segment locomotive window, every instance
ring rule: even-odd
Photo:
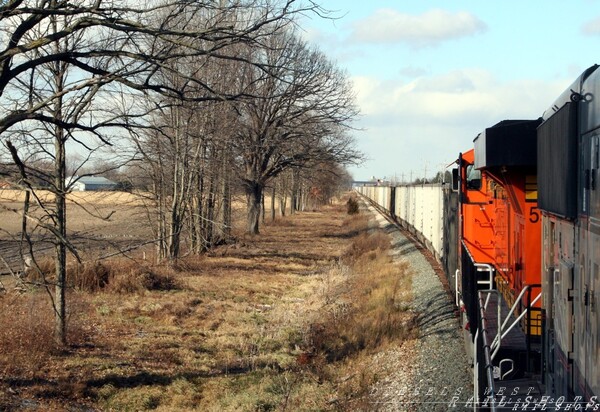
[[[477,190],[481,189],[481,172],[478,170],[474,168],[474,165],[471,165],[467,166],[467,189],[472,190]]]
[[[459,172],[458,168],[453,168],[452,171],[452,190],[454,191],[458,191],[459,189]]]

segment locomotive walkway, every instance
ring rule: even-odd
[[[395,261],[407,263],[412,271],[413,297],[411,308],[417,315],[419,333],[417,342],[405,344],[397,353],[387,354],[394,370],[380,382],[374,392],[379,401],[377,411],[463,411],[472,410],[472,406],[469,402],[473,392],[472,371],[468,357],[465,351],[461,329],[452,304],[432,266],[417,246],[403,234],[399,228],[386,220],[375,208],[363,201],[363,207],[367,209],[374,215],[373,226],[382,228],[393,238],[391,252]]]

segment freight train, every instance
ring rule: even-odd
[[[474,374],[474,394],[481,407],[499,410],[500,391],[528,399],[573,406],[573,410],[600,410],[600,101],[600,69],[595,65],[582,72],[580,77],[555,100],[538,120],[505,120],[484,130],[475,138],[473,148],[459,154],[452,172],[452,181],[444,184],[388,186],[367,185],[356,190],[399,224],[414,234],[441,262],[471,348]]]

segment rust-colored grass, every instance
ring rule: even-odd
[[[344,203],[315,212],[299,213],[263,227],[260,236],[240,238],[237,244],[222,246],[201,257],[188,257],[165,267],[127,260],[108,260],[71,267],[72,288],[68,297],[71,346],[59,350],[52,343],[52,310],[45,291],[37,289],[21,294],[9,291],[0,296],[0,410],[18,409],[22,404],[41,410],[74,410],[86,407],[101,410],[295,411],[368,409],[369,387],[377,380],[369,358],[384,345],[396,344],[411,336],[411,316],[406,310],[410,297],[410,278],[403,267],[392,264],[386,250],[389,240],[381,233],[367,234],[368,220],[361,214],[348,217]]]

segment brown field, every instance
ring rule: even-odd
[[[85,260],[116,253],[120,250],[131,250],[138,255],[152,248],[148,247],[137,249],[153,238],[152,223],[148,217],[143,194],[137,195],[121,192],[76,192],[69,195],[67,209],[68,233],[71,241]],[[7,273],[6,263],[14,270],[20,270],[22,265],[19,253],[22,203],[24,198],[24,192],[15,190],[0,190],[0,255],[4,260],[0,262],[0,273]],[[34,242],[34,248],[38,257],[52,253],[52,243],[46,232],[35,229],[36,223],[30,219],[28,223]],[[44,214],[32,200],[31,213],[35,218],[43,218]],[[52,201],[51,193],[40,191],[38,195],[42,203],[47,204]]]
[[[118,254],[122,251],[127,251],[126,255],[135,259],[151,258],[154,252],[152,240],[155,238],[153,230],[156,223],[149,211],[152,207],[147,193],[108,192],[73,192],[68,195],[67,204],[68,237],[84,260],[89,260]],[[19,253],[22,203],[24,199],[24,191],[0,189],[0,258],[0,274],[8,272],[5,261],[15,270],[21,270],[22,264]],[[245,212],[244,199],[241,197],[233,200],[234,235],[239,236],[243,233]],[[38,230],[33,230],[32,238],[36,242],[34,247],[39,257],[52,253],[52,239]],[[49,205],[54,197],[51,193],[39,190],[37,194],[41,202]],[[31,211],[34,217],[41,218],[44,214],[32,199]],[[29,231],[35,226],[35,222],[29,221]]]
[[[186,258],[168,266],[156,266],[140,260],[117,258],[70,268],[74,286],[69,295],[69,347],[59,349],[52,344],[52,312],[47,293],[33,289],[23,294],[8,290],[0,295],[0,410],[229,411],[368,410],[370,389],[379,377],[372,357],[385,346],[396,345],[413,336],[413,317],[407,310],[410,294],[410,276],[404,267],[392,264],[387,252],[389,238],[380,232],[367,232],[367,218],[362,215],[348,217],[343,204],[279,219],[263,227],[260,237],[239,236],[237,244],[219,247],[204,256]],[[133,222],[143,206],[134,207],[135,199],[120,200],[132,207],[116,208],[117,202],[101,196],[89,203],[101,211],[116,209],[123,219],[84,229],[106,234],[134,234],[141,239],[148,228]],[[9,210],[0,213],[2,229]],[[77,224],[85,226],[83,216]]]

